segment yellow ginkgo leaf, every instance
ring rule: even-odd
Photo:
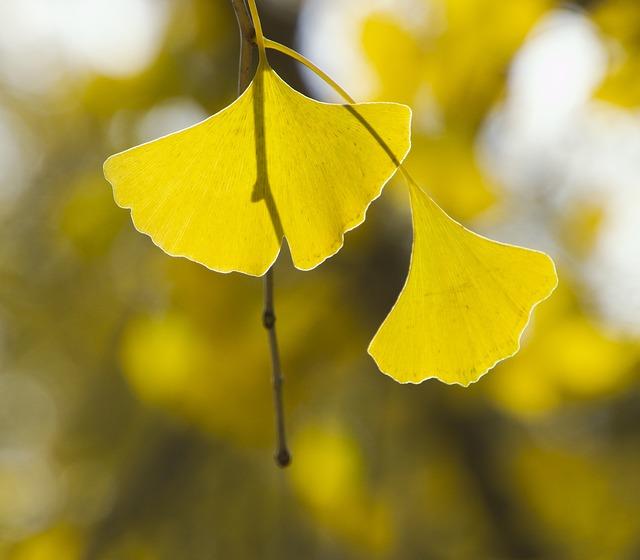
[[[370,344],[369,351],[381,370],[400,382],[418,383],[433,376],[446,383],[466,386],[476,381],[499,361],[518,352],[521,335],[528,322],[533,307],[551,294],[557,283],[555,268],[551,259],[543,253],[492,241],[471,232],[450,218],[417,185],[410,185],[414,238],[410,270],[406,283],[395,305]]]
[[[188,258],[219,272],[238,271],[253,275],[264,274],[277,257],[283,237],[287,239],[295,266],[304,270],[312,269],[341,248],[345,232],[363,223],[368,206],[378,196],[410,148],[410,108],[396,103],[328,104],[310,99],[291,88],[271,69],[263,55],[254,80],[241,96],[227,108],[197,125],[110,157],[105,164],[105,176],[112,185],[116,201],[121,207],[130,208],[135,226],[169,254]]]

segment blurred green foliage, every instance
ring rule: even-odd
[[[545,240],[560,264],[561,287],[539,310],[525,335],[522,352],[467,390],[433,383],[402,387],[379,373],[364,349],[403,283],[409,252],[410,221],[398,201],[403,189],[396,184],[370,209],[368,222],[347,236],[344,250],[311,273],[294,272],[286,254],[278,263],[276,297],[294,463],[286,472],[276,471],[271,458],[273,436],[269,354],[261,323],[261,281],[237,275],[216,275],[189,261],[169,258],[132,227],[127,215],[114,204],[100,167],[108,154],[146,140],[146,131],[219,110],[235,97],[239,38],[231,9],[223,0],[178,0],[162,4],[169,17],[158,50],[144,69],[124,77],[93,70],[69,74],[39,92],[19,88],[0,73],[0,124],[14,131],[9,141],[0,133],[0,154],[19,146],[15,172],[0,174],[0,557],[13,560],[262,558],[631,559],[640,555],[640,330],[617,328],[598,311],[596,290],[582,266],[603,241],[607,198],[559,208],[548,202],[544,169],[529,188],[541,193],[531,238]],[[446,25],[406,27],[396,17],[354,1],[363,14],[356,40],[378,82],[372,98],[406,102],[416,107],[416,122],[437,124],[416,126],[411,168],[449,212],[468,223],[486,224],[493,211],[515,229],[522,225],[518,211],[498,211],[529,205],[487,172],[477,152],[484,122],[508,96],[508,67],[540,19],[558,6],[550,1],[434,0]],[[581,15],[594,23],[611,51],[611,61],[593,99],[626,110],[637,110],[640,21],[635,0],[601,0]],[[265,31],[281,42],[293,45],[301,3],[263,1]],[[297,88],[305,87],[292,63],[274,55],[274,66]],[[640,235],[625,245],[630,261],[639,251]],[[430,91],[430,104],[416,106],[417,95]]]

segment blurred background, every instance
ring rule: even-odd
[[[550,252],[557,261],[561,280],[555,295],[539,307],[524,337],[522,351],[466,390],[429,381],[417,386],[401,386],[377,371],[365,348],[400,291],[407,269],[412,234],[404,184],[391,182],[339,254],[311,273],[296,272],[285,251],[276,268],[276,297],[293,465],[283,473],[273,464],[273,418],[268,347],[261,325],[261,281],[235,274],[221,276],[185,260],[168,257],[132,228],[127,212],[115,207],[101,164],[112,153],[194,123],[224,107],[235,98],[239,41],[233,11],[225,0],[0,0],[0,558],[15,560],[194,560],[219,558],[398,559],[640,559],[640,7],[636,0],[565,3],[548,0],[263,0],[259,2],[266,34],[312,58],[358,99],[400,101],[414,107],[414,147],[408,163],[414,175],[450,214],[482,234]],[[295,87],[321,100],[336,100],[321,83],[281,55],[271,54],[272,65]]]

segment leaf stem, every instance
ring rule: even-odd
[[[287,446],[283,397],[283,377],[275,325],[276,319],[274,301],[274,274],[272,266],[267,272],[264,278],[264,299],[263,324],[267,331],[272,363],[272,380],[276,427],[276,444],[275,461],[281,467],[285,467],[291,463],[291,456]],[[238,22],[241,38],[240,61],[238,87],[238,96],[250,85],[252,73],[254,40],[258,40],[258,46],[262,45],[261,57],[264,56],[264,40],[254,0],[249,0],[250,14],[244,0],[231,0]]]
[[[264,43],[266,48],[278,51],[294,59],[305,66],[322,79],[335,91],[350,104],[355,104],[356,102],[353,98],[326,73],[304,56],[293,49],[275,41],[265,38]]]
[[[259,51],[260,62],[264,62],[266,59],[265,40],[259,15],[257,7],[255,0],[248,0],[248,4],[251,16],[255,30],[255,38]]]

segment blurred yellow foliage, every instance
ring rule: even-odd
[[[561,287],[537,312],[517,356],[465,391],[432,383],[406,388],[379,374],[362,351],[401,288],[409,258],[407,206],[377,204],[369,211],[370,226],[358,228],[343,252],[312,273],[296,274],[285,253],[276,271],[276,300],[293,462],[289,472],[276,472],[272,462],[273,424],[268,350],[261,322],[261,284],[240,275],[215,275],[186,260],[168,259],[133,229],[125,214],[113,206],[110,187],[100,179],[99,163],[109,154],[139,142],[142,125],[176,96],[212,114],[236,97],[238,29],[228,0],[37,2],[5,0],[0,3],[0,375],[5,376],[0,393],[0,559],[13,560],[91,560],[356,558],[462,560],[496,558],[614,560],[638,557],[640,541],[639,429],[640,348],[634,316],[633,265],[639,252],[632,218],[636,213],[635,109],[640,105],[638,0],[582,2],[582,9],[549,1],[431,0],[369,2],[361,0],[261,1],[266,31],[291,45],[292,37],[323,32],[320,43],[344,65],[339,25],[356,11],[363,27],[348,30],[376,79],[374,97],[406,102],[414,107],[412,171],[450,214],[467,221],[500,206],[505,235],[551,249],[560,264]],[[550,146],[531,146],[496,129],[492,141],[507,144],[509,176],[501,186],[485,173],[476,156],[488,140],[479,134],[505,96],[509,66],[538,21],[554,8],[578,30],[594,21],[611,61],[597,95],[562,124],[560,147],[550,160],[538,157]],[[113,42],[102,25],[115,17],[118,40],[142,35],[127,16],[140,5],[171,8],[155,59],[140,73],[123,78],[107,77],[81,63],[85,55]],[[598,315],[609,310],[604,296],[617,296],[636,331],[612,335]],[[540,63],[539,95],[554,109],[556,87],[545,90],[544,76],[574,76],[571,68],[555,68],[555,51]],[[303,92],[304,84],[291,61],[274,54],[278,72]],[[589,119],[602,100],[631,110],[613,110],[621,120]],[[599,196],[573,205],[567,183]],[[73,61],[53,38],[61,30],[76,47]],[[11,378],[33,380],[38,390],[27,395]],[[629,267],[602,266],[593,274],[602,254]],[[594,71],[587,53],[575,52],[580,68]],[[613,171],[623,171],[628,191],[619,192]],[[631,136],[616,145],[618,121]],[[632,225],[619,236],[615,228],[625,216]],[[531,115],[515,112],[508,117],[527,121]],[[416,4],[427,8],[401,17]],[[312,9],[310,25],[304,27],[306,9]]]
[[[272,414],[268,349],[258,310],[260,294],[255,280],[213,275],[192,263],[175,261],[169,268],[170,279],[179,287],[176,304],[181,311],[174,309],[159,313],[134,317],[124,330],[120,350],[120,360],[124,373],[135,392],[144,401],[167,410],[221,436],[246,445],[264,447],[271,444],[273,429],[270,420]],[[358,328],[350,317],[344,315],[338,303],[338,286],[330,275],[321,280],[284,289],[278,295],[278,314],[283,319],[279,334],[282,346],[287,349],[284,364],[285,370],[315,372],[327,381],[340,372],[328,374],[322,371],[326,363],[362,354],[366,334],[360,332],[361,348],[351,341],[358,336]],[[298,401],[297,384],[302,380],[295,376],[287,390],[287,403],[293,405]],[[331,321],[335,326],[329,333],[321,327]],[[309,339],[316,341],[315,351],[308,351]],[[333,348],[331,355],[326,357],[326,344]]]
[[[130,322],[124,336],[121,357],[123,368],[136,391],[144,398],[152,402],[171,405],[181,401],[190,391],[201,368],[207,366],[206,342],[200,332],[185,318],[174,314],[155,317],[141,317]]]
[[[372,66],[378,79],[376,98],[396,100],[410,104],[415,110],[413,149],[407,160],[407,167],[453,218],[468,220],[491,206],[495,199],[495,186],[480,172],[475,159],[475,135],[486,114],[502,95],[509,61],[532,27],[550,5],[549,0],[530,0],[497,3],[491,0],[441,0],[435,3],[428,2],[427,13],[443,20],[432,27],[426,22],[419,22],[411,28],[395,19],[375,12],[363,22],[362,41],[367,60]]]
[[[598,3],[594,15],[594,20],[599,26],[603,34],[609,42],[610,56],[612,60],[612,70],[608,75],[597,94],[597,98],[625,107],[637,107],[640,103],[640,83],[637,78],[640,72],[640,23],[638,17],[638,4],[633,0],[609,0]]]
[[[87,258],[95,258],[101,256],[108,250],[113,239],[121,230],[123,222],[123,215],[113,208],[112,198],[104,186],[104,179],[95,173],[79,178],[70,188],[70,194],[61,210],[59,220],[60,231],[71,243],[80,256]]]
[[[637,536],[640,529],[640,519],[634,513],[634,504],[628,497],[628,492],[637,493],[637,473],[621,470],[617,456],[603,457],[591,456],[587,453],[548,448],[528,447],[521,450],[514,463],[514,477],[520,491],[525,495],[534,515],[535,522],[543,526],[545,538],[558,548],[562,558],[569,560],[621,558],[632,557],[637,545]],[[599,530],[603,523],[607,523],[608,531]]]
[[[8,560],[79,560],[82,558],[82,536],[77,529],[72,528],[68,526],[56,526],[43,532],[29,538],[15,547],[9,555]]]
[[[568,209],[567,213],[563,217],[562,226],[562,239],[572,253],[579,257],[587,257],[596,245],[601,231],[601,227],[606,217],[604,206],[593,201],[587,203],[577,204],[572,208]]]
[[[501,407],[512,414],[526,418],[551,412],[565,403],[567,399],[603,397],[624,389],[632,379],[633,368],[639,354],[637,345],[608,335],[577,307],[574,297],[565,283],[548,303],[540,309],[519,355],[510,361],[500,365],[494,377],[487,382],[487,389]]]
[[[296,459],[291,468],[291,481],[296,492],[319,522],[339,534],[357,547],[362,547],[371,554],[379,554],[388,550],[393,540],[393,524],[388,506],[377,496],[372,494],[366,481],[364,460],[355,439],[341,426],[335,422],[308,425],[297,431],[294,440]]]
[[[155,316],[139,317],[132,320],[127,327],[122,341],[121,358],[123,370],[136,393],[145,401],[171,411],[179,417],[192,421],[223,436],[254,444],[262,442],[267,443],[271,434],[271,424],[255,421],[256,417],[270,417],[269,377],[257,373],[267,371],[266,354],[241,351],[244,346],[228,333],[222,338],[208,338],[206,332],[194,324],[188,317],[175,312]],[[261,336],[252,347],[260,348]]]

